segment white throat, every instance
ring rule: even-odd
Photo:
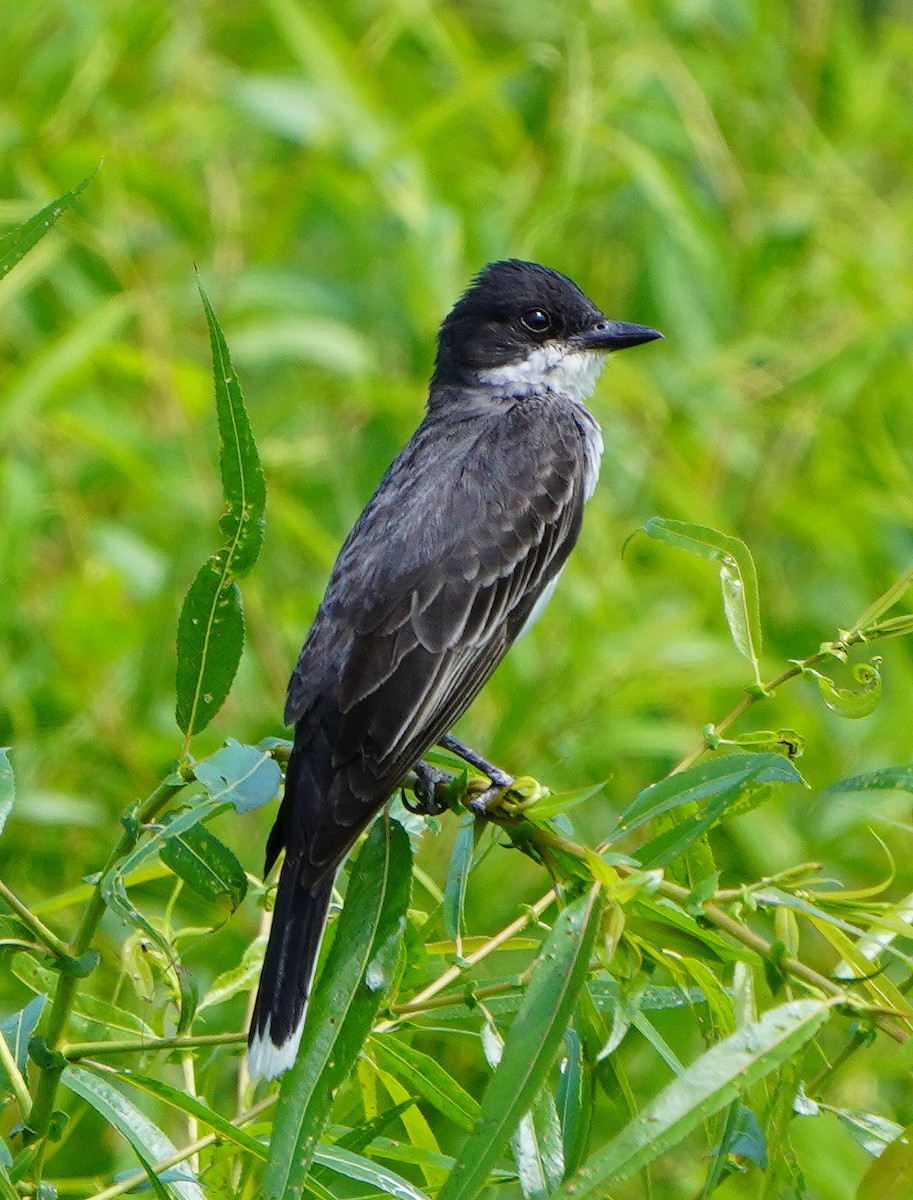
[[[483,383],[500,387],[525,389],[543,387],[566,395],[580,404],[591,395],[605,362],[605,354],[595,351],[574,350],[556,343],[547,343],[533,349],[522,361],[480,372],[479,378]]]

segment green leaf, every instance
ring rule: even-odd
[[[73,1016],[84,1024],[99,1024],[105,1026],[108,1031],[133,1036],[138,1035],[152,1038],[156,1036],[155,1032],[142,1018],[90,994],[84,989],[79,989],[74,997],[72,1010]],[[11,973],[40,996],[51,993],[57,987],[57,980],[53,971],[41,964],[26,952],[19,952],[11,962]]]
[[[226,510],[219,522],[226,543],[203,565],[187,593],[179,619],[177,639],[176,721],[187,737],[205,728],[227,697],[239,663],[244,641],[244,626],[240,591],[235,580],[244,576],[256,562],[262,544],[265,508],[265,482],[238,380],[231,362],[225,340],[203,286],[199,287],[210,333],[220,444],[220,467]]]
[[[264,748],[239,743],[233,739],[228,739],[225,745],[208,758],[194,764],[194,776],[206,789],[210,799],[229,802],[239,814],[251,811],[272,800],[277,794],[281,785],[281,771],[278,764]]]
[[[856,1192],[856,1200],[885,1200],[913,1196],[913,1126],[908,1126],[881,1154],[872,1164],[863,1177]]]
[[[9,757],[12,748],[0,748],[0,834],[2,834],[5,824],[12,810],[15,798],[15,782],[13,770]]]
[[[62,1073],[62,1082],[72,1091],[88,1102],[103,1118],[126,1138],[142,1158],[152,1163],[173,1157],[178,1151],[170,1139],[106,1079],[81,1067],[67,1066]],[[168,1185],[183,1200],[206,1200],[203,1191],[195,1181],[174,1181]]]
[[[197,1009],[198,1013],[227,1001],[240,993],[248,993],[257,983],[262,966],[267,940],[266,935],[256,938],[245,950],[239,963],[220,974],[213,980],[199,1004]]]
[[[114,864],[102,878],[99,887],[106,904],[126,921],[141,930],[157,944],[169,959],[174,959],[173,951],[161,934],[132,903],[127,892],[125,881],[150,858],[157,857],[168,839],[185,836],[188,831],[233,806],[238,811],[247,811],[275,795],[281,779],[278,766],[265,751],[231,741],[213,756],[193,766],[198,781],[179,793],[179,797],[193,797],[193,807],[185,807],[167,815],[147,838],[122,860]],[[235,892],[242,886],[236,876]],[[205,798],[200,798],[201,788],[206,790]]]
[[[584,803],[602,791],[606,785],[605,781],[597,784],[567,793],[549,793],[523,806],[523,815],[528,819],[539,822],[545,821],[568,811]]]
[[[582,1165],[554,1196],[554,1200],[581,1199],[624,1181],[666,1152],[692,1130],[731,1102],[735,1097],[793,1056],[818,1031],[828,1018],[834,1002],[809,999],[789,1002],[767,1012],[756,1022],[742,1028],[703,1054],[634,1117],[611,1142]]]
[[[712,528],[668,519],[652,518],[644,526],[645,532],[650,536],[702,557],[721,562],[720,576],[724,610],[733,639],[739,651],[752,663],[756,685],[761,686],[759,659],[762,645],[758,583],[754,562],[747,545],[739,539],[724,534]]]
[[[479,1103],[432,1058],[395,1037],[377,1035],[369,1040],[369,1051],[382,1065],[408,1084],[443,1115],[466,1131],[471,1130],[479,1114]]]
[[[565,1056],[561,1064],[561,1070],[556,1096],[556,1106],[562,1133],[565,1172],[569,1174],[575,1170],[584,1151],[592,1117],[593,1100],[590,1064],[586,1061],[582,1041],[574,1029],[568,1029],[565,1034]]]
[[[537,959],[521,1008],[505,1040],[502,1058],[483,1095],[479,1120],[461,1147],[453,1169],[440,1192],[437,1200],[468,1200],[478,1194],[509,1137],[533,1103],[535,1096],[554,1060],[585,976],[601,915],[598,887],[593,889],[561,912]]]
[[[681,805],[711,800],[734,789],[780,782],[803,782],[801,775],[788,759],[776,754],[734,753],[708,759],[682,771],[672,774],[643,790],[620,816],[610,839],[615,841],[652,819]]]
[[[847,1129],[860,1146],[873,1157],[879,1157],[887,1147],[903,1134],[903,1127],[875,1113],[831,1107],[827,1106],[826,1111],[833,1113]]]
[[[852,668],[852,676],[860,688],[857,689],[839,687],[830,677],[810,667],[803,667],[802,671],[803,677],[816,679],[822,698],[827,707],[839,715],[849,719],[858,719],[870,715],[878,705],[882,694],[882,682],[879,669],[882,660],[876,656],[870,663],[859,663]]]
[[[11,1164],[11,1158],[5,1144],[0,1139],[0,1200],[20,1200],[20,1193],[11,1180],[7,1169]]]
[[[376,821],[351,871],[344,907],[338,922],[336,934],[312,995],[296,1064],[283,1078],[264,1184],[264,1196],[272,1200],[299,1193],[328,1118],[335,1091],[348,1077],[372,1026],[379,1007],[391,983],[405,925],[411,882],[411,853],[407,833],[395,822],[384,816]]]
[[[221,1139],[237,1146],[258,1160],[265,1160],[267,1155],[266,1147],[250,1134],[236,1126],[213,1110],[203,1101],[163,1082],[142,1074],[126,1071],[111,1072],[119,1079],[146,1093],[157,1097],[172,1107],[193,1117],[218,1134]]]
[[[348,1178],[366,1184],[380,1192],[394,1197],[398,1200],[428,1200],[427,1195],[415,1186],[388,1169],[360,1155],[336,1145],[319,1145],[314,1153],[314,1161],[320,1165]]]
[[[244,639],[244,623],[240,589],[231,577],[229,551],[224,547],[211,557],[198,572],[184,600],[179,619],[177,637],[178,662],[176,680],[177,703],[175,720],[183,732],[192,735],[205,728],[227,698],[240,662]]]
[[[778,754],[734,753],[699,763],[689,769],[673,774],[642,791],[620,817],[609,839],[613,843],[650,820],[684,805],[704,805],[673,825],[640,849],[639,860],[645,866],[661,866],[669,863],[721,819],[727,810],[737,805],[740,810],[763,789],[775,783],[804,782],[799,772],[789,760]]]
[[[0,240],[0,280],[47,234],[61,216],[74,205],[77,198],[94,178],[99,168],[93,172],[71,191],[65,193],[39,211],[26,221],[4,235]]]
[[[446,933],[460,945],[463,932],[463,910],[467,883],[476,842],[476,831],[478,823],[470,812],[461,820],[448,866],[442,909],[442,914]]]
[[[0,1034],[5,1040],[20,1072],[25,1071],[28,1057],[28,1047],[29,1041],[36,1027],[47,1000],[47,994],[40,994],[35,997],[20,1011],[4,1019],[0,1024]],[[0,1082],[8,1081],[7,1073],[0,1062]]]
[[[163,820],[164,829],[164,841],[159,852],[161,860],[197,894],[208,899],[216,899],[228,895],[233,909],[241,903],[247,891],[247,877],[234,853],[201,824],[194,825],[169,837],[167,830],[178,814],[169,813]]]
[[[839,781],[824,789],[826,793],[837,793],[858,792],[870,790],[897,790],[913,794],[913,766],[898,766],[884,768],[856,775],[845,780]]]
[[[161,1178],[156,1172],[152,1164],[142,1155],[138,1149],[134,1146],[134,1150],[139,1161],[148,1178],[151,1189],[158,1200],[170,1200],[169,1195],[165,1188]]]
[[[564,1177],[565,1166],[560,1124],[555,1104],[547,1085],[543,1084],[539,1089],[530,1110],[522,1116],[510,1139],[510,1146],[524,1200],[545,1200]],[[482,1042],[489,1065],[495,1068],[501,1063],[504,1043],[493,1021],[487,1021],[482,1031]]]

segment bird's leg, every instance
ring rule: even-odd
[[[440,815],[449,808],[446,800],[439,798],[436,791],[439,786],[449,786],[455,778],[452,774],[420,760],[413,768],[416,779],[412,789],[416,798],[416,803],[407,802],[404,792],[401,797],[404,806],[411,812],[421,815],[430,816]]]
[[[449,733],[438,740],[440,746],[477,769],[489,778],[491,786],[468,802],[468,807],[478,815],[484,815],[493,799],[505,789],[514,784],[514,778],[487,760]]]

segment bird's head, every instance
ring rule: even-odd
[[[439,334],[434,383],[467,386],[486,385],[512,389],[549,387],[580,400],[590,393],[607,353],[663,337],[658,331],[648,327],[607,319],[572,280],[563,274],[539,264],[515,260],[490,263],[478,275],[444,321]]]

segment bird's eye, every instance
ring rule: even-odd
[[[535,333],[543,333],[549,330],[552,324],[552,318],[548,312],[540,308],[534,308],[523,313],[520,318],[521,324],[529,331]]]

